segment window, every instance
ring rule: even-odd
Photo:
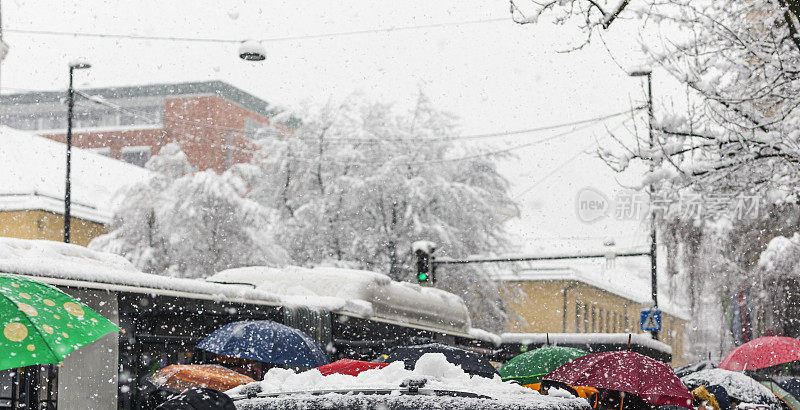
[[[596,307],[594,306],[592,306],[591,313],[591,332],[596,332]]]
[[[619,330],[618,316],[616,312],[613,313],[613,314],[612,328],[612,332],[617,333]]]
[[[583,332],[589,332],[589,310],[588,305],[584,304],[583,307]]]
[[[604,324],[605,326],[604,315],[604,310],[601,308],[599,308],[598,319],[598,326],[597,328],[598,332],[602,333],[605,331]]]
[[[576,301],[575,308],[575,332],[578,333],[581,331],[581,325],[583,321],[582,314],[581,315],[583,303],[579,301]]]
[[[142,167],[147,163],[151,156],[151,147],[147,146],[133,146],[131,147],[123,147],[121,153],[121,157],[122,161],[135,165]]]

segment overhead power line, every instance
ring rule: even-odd
[[[456,162],[500,155],[543,143],[592,127],[604,119],[632,112],[632,110],[603,116],[588,120],[581,120],[574,123],[583,126],[547,137],[502,149],[453,158],[445,158],[397,163],[396,166],[408,166],[441,163]],[[153,126],[161,123],[148,115],[132,110],[93,96],[85,92],[76,89],[76,93],[96,103],[105,105],[119,111],[124,112],[146,121]],[[260,148],[242,148],[219,141],[179,131],[179,135],[195,140],[209,142],[214,146],[218,145],[227,149],[250,154],[258,152]],[[321,161],[327,163],[346,165],[375,165],[387,163],[385,161],[341,161],[333,159],[325,160],[318,158],[291,157],[290,159],[295,161],[315,163]],[[218,126],[187,120],[179,120],[183,122],[188,122],[193,126],[218,128]],[[429,140],[415,140],[409,139],[404,141],[425,142]],[[337,139],[341,141],[351,142],[345,139]],[[564,124],[560,124],[556,127],[567,126]],[[490,135],[497,135],[501,133],[494,133]],[[230,127],[221,127],[227,129]],[[237,129],[230,130],[241,131]]]
[[[589,144],[575,153],[575,154],[559,164],[531,185],[524,189],[520,192],[513,196],[513,199],[517,200],[556,174],[567,165],[585,153],[585,151],[597,145],[598,145],[599,140],[597,141],[593,141]],[[626,124],[629,120],[625,120],[610,130],[615,131]],[[601,140],[605,137],[599,139]]]
[[[45,35],[115,39],[158,41],[190,42],[237,44],[247,39],[190,37],[146,35],[111,33],[83,32],[28,29],[4,28],[4,32],[18,33],[23,34]],[[313,34],[281,37],[264,38],[255,41],[266,42],[291,41],[337,37],[381,33],[386,33],[445,27],[491,23],[505,21],[510,23],[509,17],[499,18],[425,24],[349,31]]]
[[[636,107],[632,109],[575,121],[517,130],[501,131],[489,133],[444,137],[424,138],[426,142],[469,140],[510,136],[551,130],[590,123],[594,124],[605,120],[624,115],[640,110],[647,107]],[[172,122],[197,127],[212,129],[254,137],[260,136],[257,130],[246,130],[175,117],[164,117],[164,121]],[[157,122],[142,113],[132,109],[128,109],[91,95],[83,91],[75,90],[76,93],[94,102],[147,119],[154,126]],[[410,138],[328,138],[326,142],[349,143],[394,142],[417,140]]]

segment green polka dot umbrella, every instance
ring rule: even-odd
[[[108,333],[121,331],[116,325],[73,298],[50,285],[18,276],[12,275],[0,274],[0,349],[0,370],[39,364],[52,364],[59,363],[72,351],[95,341]]]

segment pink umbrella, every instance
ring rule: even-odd
[[[744,344],[736,348],[725,357],[718,367],[719,368],[732,371],[740,371],[764,368],[790,362],[800,360],[800,341],[794,338],[784,337],[772,336],[770,337],[761,337]]]
[[[692,409],[692,397],[689,391],[682,383],[667,364],[631,351],[615,351],[591,354],[575,359],[558,368],[543,378],[575,386],[588,386],[619,391],[636,394],[653,405],[674,405]]]

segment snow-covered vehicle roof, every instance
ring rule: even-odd
[[[374,272],[328,268],[307,269],[296,267],[281,268],[245,268],[225,271],[212,277],[219,282],[234,282],[245,281],[249,274],[251,286],[220,283],[198,279],[175,278],[141,272],[122,256],[91,250],[81,246],[50,241],[17,239],[0,237],[0,272],[33,276],[51,284],[203,299],[278,306],[306,306],[354,316],[388,321],[471,338],[469,331],[469,315],[461,297],[440,290],[391,281],[387,276]]]
[[[0,188],[0,210],[5,211],[28,210],[40,210],[58,213],[63,213],[66,144],[4,126],[0,126],[0,174],[3,178]],[[71,176],[74,186],[71,193],[72,207],[71,212],[74,217],[101,223],[108,223],[116,206],[115,192],[123,186],[146,180],[151,174],[146,169],[89,151],[73,147],[72,155]]]
[[[288,369],[271,369],[265,376],[263,381],[241,386],[227,392],[235,400],[238,409],[311,408],[322,408],[457,409],[493,409],[578,410],[588,409],[588,403],[584,399],[543,396],[533,390],[508,382],[502,382],[498,375],[493,379],[471,376],[447,361],[442,353],[429,353],[422,356],[417,362],[414,370],[407,370],[401,362],[395,362],[384,368],[368,370],[354,376],[335,374],[324,376],[316,369],[298,373]]]
[[[469,334],[470,320],[467,308],[462,298],[446,291],[410,283],[393,281],[386,275],[368,271],[326,267],[305,268],[297,267],[275,268],[261,267],[248,267],[227,270],[217,273],[206,280],[224,283],[243,283],[253,285],[256,289],[278,294],[313,298],[320,297],[333,297],[351,301],[370,308],[372,317]]]
[[[500,335],[501,343],[516,343],[526,345],[542,345],[547,344],[569,346],[589,344],[626,345],[629,341],[633,345],[637,345],[669,354],[672,354],[672,349],[669,345],[654,339],[648,334],[610,333],[504,333]]]

